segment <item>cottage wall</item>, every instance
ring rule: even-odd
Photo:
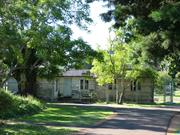
[[[68,87],[69,90],[70,87],[68,86],[66,86],[64,82],[66,79],[70,79],[71,80],[71,90],[72,92],[71,97],[74,99],[81,99],[83,95],[87,95],[88,94],[89,96],[89,90],[95,90],[96,86],[95,80],[91,78],[87,77],[83,77],[83,76],[81,77],[60,77],[59,80],[59,92],[61,97],[65,97],[64,92],[64,90]],[[80,88],[80,80],[88,80],[89,82],[89,89],[87,90],[83,89],[82,91]]]
[[[63,91],[64,83],[63,84],[64,80],[63,78],[58,78],[58,85],[59,83],[58,88],[59,96],[62,96],[63,95]]]
[[[109,96],[109,101],[115,101],[115,99],[116,91],[114,89],[110,90],[109,90],[107,85],[103,86],[101,86],[97,85],[95,92],[96,92],[96,96],[97,100],[104,101],[106,101],[106,97]]]
[[[53,100],[57,99],[57,93],[56,86],[57,88],[56,82],[55,80],[49,81],[45,79],[38,79],[37,84],[37,91],[36,93],[38,97],[44,99],[49,100]]]
[[[116,94],[116,90],[112,89],[113,90],[109,90],[108,85],[104,86],[101,86],[97,85],[97,83],[94,78],[91,78],[82,76],[80,77],[57,77],[56,79],[49,81],[45,79],[38,79],[37,84],[37,93],[36,93],[38,97],[49,100],[54,100],[58,99],[58,95],[60,97],[65,97],[64,93],[67,87],[70,88],[70,92],[71,92],[69,97],[71,97],[74,99],[82,99],[89,98],[93,92],[93,94],[94,98],[98,100],[105,101],[107,96],[107,92],[109,95],[109,100],[111,101],[115,101]],[[124,83],[125,89],[124,97],[125,101],[136,102],[142,103],[149,102],[153,102],[153,84],[151,80],[147,78],[143,78],[145,79],[140,80],[141,88],[141,90],[136,89],[138,90],[135,91],[131,89],[131,82],[126,80]],[[14,79],[10,78],[12,79],[8,80],[8,86],[7,84],[8,89],[12,90],[16,90],[17,88],[17,83]],[[80,85],[80,81],[81,79],[85,80],[89,80],[89,88],[88,90],[84,89],[81,90]],[[120,86],[121,80],[117,80],[116,89],[121,90],[123,89]],[[66,79],[71,80],[69,84],[65,83]]]
[[[82,78],[78,77],[72,77],[72,98],[75,99],[80,99],[80,79]]]
[[[5,83],[5,88],[6,88],[12,92],[15,93],[19,92],[18,91],[18,84],[15,78],[12,77],[8,79],[6,85]]]
[[[150,79],[146,79],[144,80],[143,80],[141,84],[142,84],[142,91],[144,92],[142,92],[140,97],[141,101],[146,102],[154,102],[154,94],[153,96],[154,92],[154,88],[153,83]]]
[[[124,80],[124,85],[125,89],[124,94],[124,100],[127,101],[133,102],[144,103],[153,102],[153,84],[151,80],[147,78],[146,80],[146,78],[140,81],[140,83],[141,88],[142,89],[138,90],[137,85],[135,92],[131,87],[131,81],[126,80],[125,82]],[[106,100],[107,92],[109,95],[109,100],[111,101],[115,101],[116,97],[116,91],[115,89],[109,90],[107,86],[97,86],[96,93],[97,99],[102,100],[100,101],[104,101]],[[116,88],[117,90],[122,91],[121,84],[121,80],[117,80],[116,84]]]

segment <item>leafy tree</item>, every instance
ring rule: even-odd
[[[117,28],[125,29],[127,35],[130,28],[130,34],[132,38],[127,41],[130,41],[135,39],[137,43],[138,44],[143,42],[145,44],[144,46],[141,44],[144,49],[147,53],[149,60],[153,60],[156,67],[158,67],[157,63],[161,63],[161,61],[167,60],[170,62],[169,69],[169,74],[174,78],[176,74],[180,68],[180,46],[179,42],[180,38],[180,2],[177,0],[160,0],[156,1],[150,0],[139,0],[135,1],[129,0],[102,0],[104,1],[108,1],[108,6],[114,6],[114,8],[110,9],[107,13],[101,14],[105,21],[109,21],[114,18],[115,22],[114,27]],[[127,20],[130,18],[134,18],[134,22],[129,25]],[[136,33],[131,32],[133,28],[136,29]],[[139,38],[140,34],[143,38],[136,40],[135,38]]]
[[[176,75],[175,82],[175,86],[179,88],[180,86],[180,73],[179,71]]]
[[[122,103],[123,101],[124,92],[126,87],[124,84],[126,78],[126,74],[128,70],[128,64],[129,56],[128,58],[129,51],[128,47],[124,45],[119,45],[118,42],[115,42],[111,43],[111,46],[109,50],[99,50],[103,55],[103,59],[99,60],[98,59],[94,59],[93,63],[93,67],[91,71],[92,73],[96,74],[97,78],[98,79],[96,79],[99,85],[102,85],[113,84],[113,91],[115,88],[115,81],[119,81],[120,79],[121,83],[119,87],[119,85],[117,85],[116,90],[116,103]]]
[[[0,59],[0,87],[3,87],[4,83],[5,82],[7,77],[6,77],[8,74],[8,67],[4,64],[3,63]]]
[[[156,92],[155,90],[156,94],[164,94],[164,89],[165,85],[169,85],[167,84],[172,83],[172,79],[171,76],[169,76],[167,72],[160,72],[158,73],[159,75],[156,82]]]
[[[74,67],[78,68],[83,63],[82,58],[85,56],[92,56],[96,54],[84,41],[80,39],[74,40],[71,39],[72,32],[69,26],[74,23],[78,25],[81,29],[87,29],[86,25],[92,21],[89,17],[89,8],[88,4],[80,0],[5,0],[7,1],[1,0],[0,4],[0,56],[3,64],[9,67],[9,74],[15,77],[19,85],[19,89],[21,94],[35,94],[36,80],[38,76],[45,76],[49,78],[55,75],[61,71],[68,68]]]

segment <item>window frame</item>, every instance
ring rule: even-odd
[[[112,84],[108,84],[108,89],[110,90],[114,89],[113,88]]]
[[[80,79],[80,89],[83,90],[84,88],[84,80],[82,79]]]
[[[89,89],[89,80],[84,80],[84,89],[87,90]]]

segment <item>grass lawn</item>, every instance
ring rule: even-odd
[[[14,125],[9,124],[7,125],[3,125],[5,126],[0,127],[0,135],[69,135],[74,132],[77,132],[77,130],[69,129],[58,127],[51,127],[39,126],[35,126],[23,124],[12,124]]]
[[[179,91],[175,91],[173,97],[173,102],[177,104],[177,105],[180,104],[180,91],[178,90]],[[157,104],[161,104],[164,103],[164,96],[162,95],[155,95],[155,100]],[[167,96],[167,98],[170,102],[170,96]]]
[[[109,115],[110,115],[114,112],[108,110],[96,108],[94,107],[86,107],[68,106],[61,106],[49,104],[47,109],[46,109],[42,112],[38,114],[31,116],[24,117],[19,120],[31,121],[29,122],[40,123],[53,123],[65,126],[88,126],[93,124],[98,121],[103,119]]]
[[[180,89],[179,89],[175,91],[175,95],[176,97],[180,97]]]
[[[73,132],[78,131],[74,129],[63,128],[63,126],[81,127],[90,126],[94,124],[98,121],[103,119],[112,114],[113,114],[113,112],[109,110],[96,108],[94,107],[87,107],[67,106],[61,106],[50,104],[48,104],[46,109],[40,113],[30,116],[23,117],[18,119],[18,120],[31,122],[36,124],[41,123],[46,124],[50,124],[53,126],[39,126],[24,124],[17,124],[13,125],[11,124],[0,127],[0,135],[52,135],[59,135],[70,134]]]

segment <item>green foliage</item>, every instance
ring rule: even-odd
[[[19,116],[32,114],[36,113],[40,111],[45,107],[39,100],[34,98],[31,96],[23,97],[15,95],[14,95],[11,93],[2,89],[0,89],[0,118],[3,119],[11,118]]]
[[[125,35],[130,32],[129,36],[125,36],[125,41],[128,42],[132,41],[136,42],[137,48],[141,47],[142,53],[145,53],[145,59],[152,63],[157,69],[163,60],[170,62],[168,71],[170,75],[174,78],[180,68],[179,60],[180,56],[180,17],[180,2],[177,0],[170,1],[164,0],[153,1],[153,0],[140,1],[124,0],[121,1],[117,0],[112,1],[106,0],[102,1],[108,1],[109,7],[112,6],[116,7],[110,10],[106,13],[103,14],[105,21],[109,21],[114,18],[115,22],[114,28],[125,30]],[[128,23],[129,18],[131,20],[133,17],[133,23]]]
[[[129,78],[131,80],[140,80],[144,78],[148,78],[152,80],[154,82],[155,82],[158,76],[157,72],[155,72],[157,71],[149,67],[147,67],[144,65],[138,65],[140,66],[135,66],[133,70],[129,71],[127,74],[127,78]]]
[[[2,87],[4,81],[5,81],[8,74],[8,66],[3,63],[1,59],[0,62],[0,87]]]
[[[175,82],[176,86],[179,87],[180,87],[180,73],[179,71],[176,75]]]
[[[172,82],[172,80],[171,76],[169,76],[167,72],[159,72],[158,75],[158,77],[155,84],[155,93],[158,94],[163,94],[164,93],[164,89],[165,85],[167,85]]]
[[[113,45],[114,47],[109,50],[100,50],[100,51],[103,55],[103,59],[100,60],[96,59],[93,62],[93,67],[91,71],[93,73],[97,76],[97,79],[96,79],[100,86],[101,85],[112,83],[114,82],[114,79],[118,78],[125,77],[126,72],[128,69],[128,58],[129,50],[127,46],[123,45],[118,45],[118,43],[114,43]],[[110,54],[111,53],[113,54]]]
[[[87,58],[91,57],[91,58],[95,55],[95,51],[86,43],[80,39],[73,39],[71,30],[70,25],[74,24],[78,25],[81,29],[87,29],[87,24],[91,23],[92,21],[89,16],[89,5],[85,1],[79,0],[32,0],[12,0],[10,1],[2,1],[0,5],[0,57],[2,61],[12,71],[11,75],[16,78],[18,82],[21,82],[21,74],[25,74],[26,87],[24,91],[30,94],[33,94],[34,85],[35,85],[37,76],[49,77],[53,77],[57,75],[62,69],[74,68],[78,68],[87,62],[81,59],[86,55]],[[21,83],[18,84],[21,86]]]

